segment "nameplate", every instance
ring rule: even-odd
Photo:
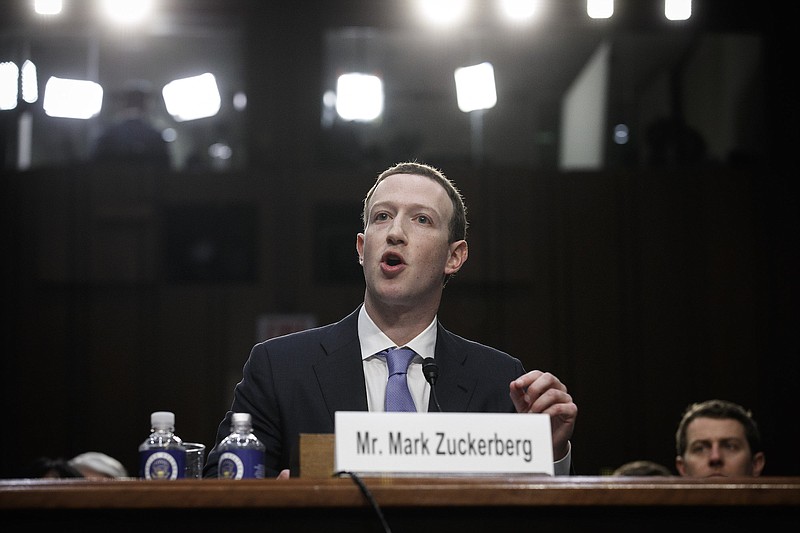
[[[489,413],[421,413],[335,412],[335,470],[378,475],[388,474],[423,475],[462,474],[467,475],[488,474],[539,474],[554,475],[550,415],[540,414]]]

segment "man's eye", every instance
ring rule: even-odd
[[[382,221],[387,219],[388,217],[389,216],[385,213],[379,213],[375,215],[374,219],[377,221]]]
[[[420,215],[417,219],[419,223],[424,224],[426,225],[430,223],[430,219],[426,216],[424,215]]]

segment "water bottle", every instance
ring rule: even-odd
[[[140,464],[139,473],[141,478],[157,480],[170,480],[185,477],[186,463],[186,453],[181,439],[174,433],[175,423],[174,413],[166,411],[151,412],[151,434],[139,447]]]
[[[265,447],[252,432],[252,419],[250,413],[233,413],[231,421],[231,434],[220,442],[219,446],[220,454],[218,462],[218,478],[223,479],[245,479],[250,478],[263,479],[265,474]]]

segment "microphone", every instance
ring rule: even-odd
[[[442,412],[436,393],[435,385],[438,378],[439,369],[437,364],[433,358],[428,357],[423,359],[422,371],[426,380],[430,385],[433,396],[434,402],[437,408],[438,412]]]

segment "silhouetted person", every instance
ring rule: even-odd
[[[67,464],[78,471],[84,477],[90,479],[120,478],[124,478],[128,477],[128,473],[124,466],[116,459],[102,452],[89,451],[78,455],[69,460]]]
[[[111,162],[139,164],[147,164],[157,168],[169,169],[171,165],[168,143],[163,139],[161,132],[150,123],[148,115],[151,93],[145,86],[130,86],[120,96],[121,109],[115,123],[108,127],[97,140],[93,160],[105,163]]]
[[[648,460],[639,460],[626,463],[620,466],[614,471],[612,475],[617,476],[671,476],[673,475],[667,467],[658,463]]]
[[[83,474],[65,460],[61,458],[40,457],[35,460],[23,471],[22,476],[26,478],[45,478],[50,479],[73,478],[84,478]]]

